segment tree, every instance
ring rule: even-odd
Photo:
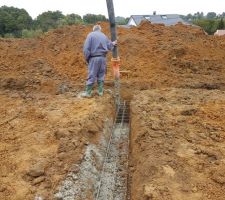
[[[65,17],[60,19],[58,23],[58,27],[62,27],[66,25],[80,24],[84,22],[83,21],[80,15],[74,14],[68,14],[70,15],[66,15]]]
[[[94,24],[100,21],[107,21],[106,17],[103,15],[88,14],[87,14],[83,16],[83,19],[84,23],[90,24]]]
[[[193,19],[193,15],[191,14],[186,15],[188,16],[183,17],[183,19],[190,21],[194,20]]]
[[[209,19],[202,19],[198,20],[194,20],[193,23],[203,28],[207,33],[211,35],[212,34],[217,30],[217,22],[218,24],[217,20]]]
[[[30,28],[32,24],[32,19],[26,10],[12,7],[11,7],[4,6],[0,7],[0,35],[11,34],[12,34],[17,37],[20,37],[21,35],[21,31],[24,29],[30,29]]]
[[[65,18],[66,21],[68,25],[77,24],[82,23],[82,19],[80,15],[74,14],[68,14],[70,15],[66,15]]]
[[[194,14],[194,19],[200,19],[204,18],[204,13],[202,12],[198,12]]]
[[[185,16],[181,16],[182,19],[189,21],[200,19],[203,19],[204,17],[204,13],[202,12],[195,12],[197,13],[193,13],[195,14],[193,15],[189,13],[189,14]]]
[[[221,18],[218,23],[217,29],[219,30],[223,30],[225,28],[225,24],[223,18]]]
[[[45,12],[39,15],[35,21],[35,29],[40,29],[45,32],[49,30],[49,29],[56,28],[57,28],[60,22],[60,20],[64,18],[65,16],[59,11],[47,11],[49,12]]]
[[[206,18],[211,19],[215,19],[217,15],[215,12],[208,12],[206,16]]]
[[[129,19],[130,18],[128,18],[117,16],[115,19],[116,23],[120,25],[126,25],[128,23]]]
[[[224,11],[221,15],[221,17],[225,17],[225,13]]]

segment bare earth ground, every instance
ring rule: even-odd
[[[131,159],[130,163],[131,191],[133,200],[149,199],[160,200],[190,200],[205,199],[220,200],[224,199],[225,170],[224,165],[225,132],[224,128],[225,74],[225,37],[219,37],[207,36],[202,30],[190,26],[178,25],[170,27],[165,27],[161,25],[154,25],[144,22],[137,28],[133,27],[129,29],[118,27],[119,45],[118,45],[121,58],[121,69],[130,71],[128,79],[123,80],[122,93],[125,98],[131,101]],[[103,98],[81,99],[73,96],[83,89],[87,71],[82,52],[83,43],[87,33],[92,30],[92,26],[77,25],[51,31],[38,38],[25,40],[17,39],[0,39],[0,169],[0,199],[7,200],[33,200],[37,193],[48,199],[52,199],[55,192],[70,170],[72,165],[82,161],[84,152],[88,143],[97,143],[105,119],[113,116],[112,96],[107,93]],[[108,24],[102,24],[104,32],[109,35]],[[109,67],[107,79],[111,79]],[[109,83],[107,89],[113,89]]]
[[[225,195],[224,191],[225,187],[225,127],[225,92],[217,90],[198,90],[169,88],[163,89],[148,90],[136,93],[132,102],[132,117],[131,150],[131,165],[132,181],[131,188],[132,200],[142,199],[173,200],[204,200],[208,199],[213,200],[223,200]]]
[[[70,169],[73,164],[81,162],[84,150],[86,145],[97,142],[100,130],[102,129],[103,122],[111,113],[110,109],[105,107],[105,102],[110,103],[110,96],[107,96],[103,99],[92,99],[88,100],[72,97],[69,95],[63,95],[53,96],[45,94],[36,94],[36,97],[23,99],[18,93],[3,93],[1,90],[0,101],[5,103],[1,106],[0,111],[1,118],[0,123],[1,128],[0,135],[0,193],[1,199],[13,199],[17,200],[32,199],[38,194],[47,199],[52,199],[54,192],[56,192],[58,186]]]

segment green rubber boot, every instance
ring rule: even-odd
[[[103,88],[104,82],[102,81],[98,81],[98,94],[99,96],[103,96]]]
[[[93,85],[87,85],[86,88],[85,92],[82,94],[82,97],[85,97],[90,98],[92,95],[92,91]]]

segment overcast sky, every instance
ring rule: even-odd
[[[212,11],[219,13],[225,12],[225,0],[213,0],[215,1],[207,0],[153,0],[114,0],[115,14],[117,16],[121,16],[128,17],[133,14],[152,14],[154,10],[159,14],[183,14],[194,13],[198,11],[202,11],[206,14]],[[88,13],[95,14],[102,14],[107,16],[106,0],[0,0],[0,6],[4,5],[17,7],[26,9],[30,15],[34,18],[38,15],[45,11],[51,11],[60,10],[64,14],[76,13],[82,16]]]

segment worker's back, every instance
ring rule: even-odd
[[[111,41],[109,40],[105,34],[100,31],[92,31],[87,37],[84,47],[84,49],[88,49],[90,53],[90,56],[102,55],[106,55],[108,51],[112,49],[113,46]]]

